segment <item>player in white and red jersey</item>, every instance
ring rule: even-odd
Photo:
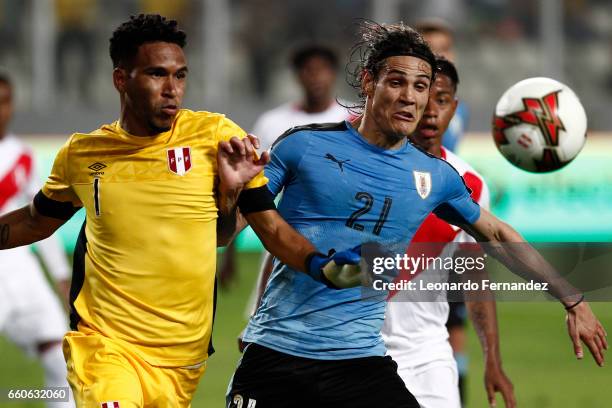
[[[383,330],[383,335],[388,352],[398,364],[398,373],[419,402],[422,408],[459,408],[461,404],[459,393],[457,365],[454,358],[446,325],[449,314],[449,304],[446,300],[425,302],[408,291],[396,293],[388,303]],[[443,135],[454,113],[457,103],[455,95],[458,82],[458,76],[453,64],[439,57],[435,80],[431,86],[429,102],[417,130],[411,137],[412,141],[426,151],[449,162],[459,173],[472,192],[472,197],[481,207],[489,209],[489,190],[482,177],[467,163],[441,145]],[[483,301],[466,302],[474,325],[481,339],[486,361],[485,383],[490,403],[494,401],[496,391],[501,391],[507,407],[515,407],[512,384],[502,370],[497,333],[495,303]],[[413,237],[412,243],[450,243],[475,242],[473,238],[460,229],[443,221],[431,213]],[[431,245],[429,256],[443,256],[454,250],[454,245]],[[425,270],[419,274],[419,279],[439,281],[440,271]]]
[[[256,121],[253,127],[253,132],[260,140],[260,150],[268,150],[280,135],[292,127],[316,123],[335,123],[349,118],[350,114],[347,108],[338,103],[334,94],[334,86],[336,81],[338,66],[338,58],[333,50],[325,46],[312,44],[302,47],[296,50],[292,56],[291,63],[302,93],[301,100],[283,104],[262,114]]]
[[[334,87],[337,78],[338,64],[338,58],[334,50],[324,45],[314,44],[309,44],[296,49],[291,58],[291,65],[301,92],[301,100],[288,102],[261,114],[254,124],[252,131],[260,140],[260,152],[269,150],[278,137],[293,127],[316,123],[335,123],[351,118],[351,113],[347,108],[338,103],[335,96]],[[235,273],[235,244],[233,241],[225,250],[224,256],[219,275],[221,285],[225,286],[233,277]],[[262,255],[262,268],[264,272],[259,275],[258,281],[270,274],[272,266],[272,258],[266,250]],[[255,296],[251,296],[249,308],[249,317],[255,302]]]
[[[54,294],[45,277],[42,268],[29,247],[20,247],[0,252],[0,333],[6,336],[30,355],[39,357],[44,370],[46,387],[66,387],[67,393],[66,368],[61,345],[62,339],[68,327],[66,317],[58,297]],[[33,153],[29,147],[14,136],[6,133],[12,112],[12,87],[8,78],[0,75],[0,166],[0,215],[12,211],[31,201],[40,188],[36,173]],[[38,243],[37,248],[40,255],[57,284],[60,292],[67,297],[69,288],[70,270],[63,250],[56,238],[52,237]],[[53,407],[73,407],[72,402],[64,403],[53,403]]]

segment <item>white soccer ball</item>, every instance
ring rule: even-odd
[[[567,86],[553,79],[542,77],[536,77],[523,80],[510,87],[501,97],[497,103],[493,120],[493,137],[498,149],[506,159],[519,168],[532,172],[549,172],[562,168],[575,158],[582,148],[586,140],[587,120],[585,111],[576,94]]]

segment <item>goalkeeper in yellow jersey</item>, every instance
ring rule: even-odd
[[[231,227],[236,204],[269,250],[289,265],[303,271],[320,268],[328,258],[316,253],[314,246],[284,222],[275,210],[262,170],[269,157],[256,158],[253,143],[241,128],[221,114],[180,109],[186,87],[188,68],[183,49],[187,38],[174,22],[158,15],[139,15],[120,25],[110,39],[110,53],[114,68],[112,78],[120,97],[120,115],[118,120],[87,134],[74,133],[58,153],[49,179],[30,205],[0,217],[0,249],[26,245],[49,236],[83,206],[86,211],[86,225],[81,232],[75,255],[75,271],[71,293],[71,331],[64,337],[63,348],[68,367],[68,377],[79,407],[176,407],[189,405],[210,353],[213,315],[217,237],[217,219],[219,210]]]

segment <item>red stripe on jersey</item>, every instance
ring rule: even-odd
[[[482,192],[483,188],[483,182],[481,178],[475,174],[471,172],[467,171],[463,176],[465,182],[472,192],[471,196],[474,201],[478,203],[481,197]]]
[[[29,179],[31,174],[33,161],[31,156],[28,154],[22,154],[14,164],[12,168],[9,169],[0,181],[0,210],[11,199],[16,196],[25,185],[25,184]],[[26,177],[23,180],[18,179],[17,172],[23,172],[22,175]]]
[[[177,168],[175,151],[174,149],[170,149],[169,151],[168,149],[168,159],[169,167],[172,172],[177,173]]]
[[[107,403],[105,402],[103,403],[102,404],[102,408],[109,408]]]
[[[113,407],[116,408],[120,408],[119,404],[120,403],[116,401],[114,402],[113,403]]]
[[[183,149],[182,147],[183,155],[183,159],[185,172],[186,172],[191,168],[190,149],[189,147],[184,147]]]

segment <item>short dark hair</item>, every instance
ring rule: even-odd
[[[305,45],[295,50],[292,54],[290,59],[292,67],[296,71],[300,70],[305,65],[307,61],[314,57],[319,57],[327,61],[335,71],[338,67],[339,62],[336,52],[331,48],[327,46],[319,44],[308,44],[310,45]]]
[[[454,31],[450,24],[446,21],[440,18],[428,18],[417,21],[414,25],[414,28],[420,33],[424,35],[434,33],[442,33],[446,34],[450,36],[454,36]]]
[[[131,16],[129,21],[123,23],[114,31],[110,41],[110,56],[112,60],[114,68],[126,63],[137,55],[138,49],[142,44],[150,42],[167,42],[176,44],[183,48],[186,43],[186,33],[179,28],[176,20],[169,20],[158,14],[140,14],[137,16]]]
[[[414,56],[427,62],[432,69],[432,80],[435,73],[435,56],[421,35],[415,30],[403,23],[393,24],[380,24],[370,21],[363,21],[360,25],[360,40],[352,47],[347,69],[347,82],[359,92],[360,104],[350,108],[363,109],[365,102],[365,96],[361,87],[361,83],[364,73],[368,72],[376,79],[384,66],[387,58],[394,56]]]
[[[444,75],[448,77],[451,81],[453,86],[455,92],[459,83],[459,77],[455,65],[450,61],[444,57],[436,54],[436,62],[435,71],[437,75]]]
[[[10,77],[7,73],[3,72],[0,71],[0,84],[3,84],[12,89],[12,81]]]

